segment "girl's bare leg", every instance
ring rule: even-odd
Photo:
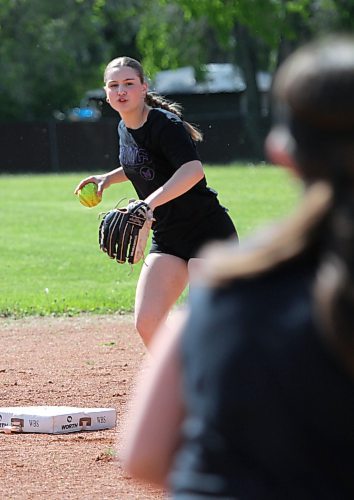
[[[151,253],[147,256],[145,263],[142,267],[136,290],[135,307],[135,326],[141,337],[144,343],[148,346],[155,332],[162,321],[165,320],[169,312],[180,296],[188,283],[188,267],[186,262],[182,259],[178,257],[166,254]]]

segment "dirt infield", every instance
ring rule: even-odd
[[[50,405],[92,407],[114,407],[117,411],[117,428],[121,422],[137,372],[146,353],[145,348],[135,332],[131,317],[118,315],[106,316],[83,315],[78,317],[8,319],[0,318],[0,406],[17,406]],[[109,499],[128,500],[161,499],[165,497],[160,491],[137,484],[123,471],[118,461],[112,458],[117,436],[116,430],[99,431],[61,435],[27,434],[0,434],[1,465],[0,470],[0,499],[32,499]]]

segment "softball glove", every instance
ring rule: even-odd
[[[107,253],[110,258],[114,259],[119,263],[125,263],[126,261],[131,264],[139,262],[143,257],[153,220],[153,213],[150,207],[144,201],[138,200],[136,201],[132,200],[126,208],[117,208],[108,212],[104,215],[99,227],[99,244],[100,248],[103,252]]]

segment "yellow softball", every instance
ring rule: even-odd
[[[80,203],[86,207],[90,207],[89,208],[93,207],[97,205],[101,202],[102,198],[102,197],[97,195],[97,185],[92,182],[85,185],[78,191],[78,195]]]

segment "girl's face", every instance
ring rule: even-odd
[[[117,68],[113,68],[107,72],[105,89],[108,103],[120,114],[130,114],[136,112],[141,112],[143,107],[147,90],[147,84],[142,82],[134,69],[126,66],[124,66]]]

